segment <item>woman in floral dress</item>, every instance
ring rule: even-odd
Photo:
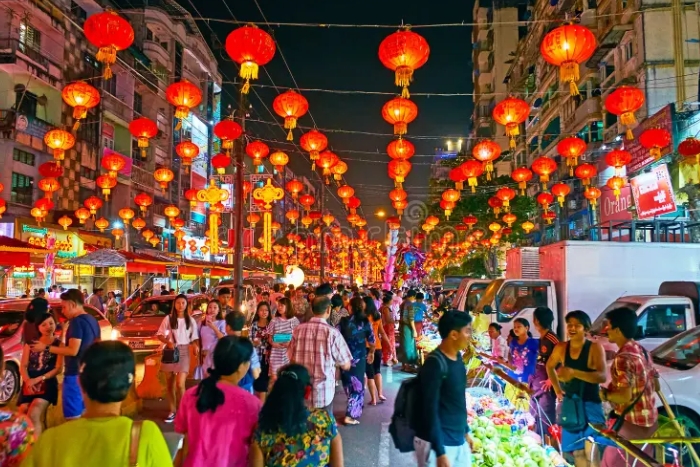
[[[374,360],[375,348],[375,338],[373,329],[365,313],[365,304],[361,297],[356,297],[350,300],[352,315],[341,319],[339,327],[353,357],[350,370],[341,372],[341,379],[348,398],[346,414],[344,421],[345,425],[358,425],[364,405],[364,384],[366,367],[367,363],[372,364]]]
[[[300,323],[295,314],[294,308],[290,299],[285,297],[278,300],[278,308],[277,315],[269,324],[267,330],[269,338],[270,347],[269,368],[270,384],[274,384],[278,372],[280,368],[290,363],[287,354],[287,349],[291,341],[292,332]]]
[[[257,397],[264,403],[267,394],[269,383],[269,353],[270,347],[268,330],[271,316],[270,307],[267,302],[260,302],[257,307],[256,313],[250,331],[250,337],[260,360],[260,376],[253,382],[253,387]]]

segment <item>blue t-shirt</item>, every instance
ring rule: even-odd
[[[68,346],[71,339],[80,339],[81,341],[78,353],[75,357],[65,356],[65,376],[75,376],[79,374],[80,361],[83,355],[89,346],[100,338],[100,328],[96,319],[89,314],[85,313],[77,316],[70,321],[67,332],[65,342]]]
[[[239,386],[247,391],[252,392],[255,379],[252,374],[253,370],[260,369],[260,362],[259,357],[256,351],[253,351],[251,357],[251,361],[249,369],[245,376],[239,381]]]
[[[539,339],[533,338],[528,338],[524,344],[519,344],[517,339],[513,339],[510,344],[510,360],[515,368],[514,372],[508,371],[518,381],[527,384],[531,376],[534,374],[538,355],[539,345]]]
[[[423,302],[417,302],[417,301],[412,304],[412,306],[414,313],[414,322],[422,322],[424,318],[425,313],[427,310],[427,305]]]

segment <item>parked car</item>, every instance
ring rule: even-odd
[[[31,300],[26,298],[0,301],[0,344],[4,353],[5,369],[0,380],[0,405],[5,405],[17,394],[21,386],[19,370],[23,346],[22,337],[22,329],[25,323],[24,319],[25,311]],[[101,340],[115,339],[116,335],[109,321],[104,314],[95,308],[87,304],[83,307],[87,312],[97,319],[101,332]],[[63,325],[67,319],[62,315],[61,299],[49,299],[50,312],[55,316],[58,323],[57,333],[60,338]]]
[[[136,353],[159,351],[163,346],[162,342],[155,336],[165,316],[170,314],[174,305],[175,295],[162,295],[148,298],[137,305],[136,309],[132,312],[126,312],[124,321],[118,325],[115,334],[115,338],[128,345]],[[192,315],[198,323],[206,310],[206,306],[210,299],[207,295],[201,294],[187,295]]]
[[[700,437],[700,389],[698,385],[688,383],[700,380],[700,327],[695,327],[675,336],[659,346],[651,352],[656,367],[660,375],[661,390],[682,426],[684,427],[686,436],[691,437]],[[682,465],[693,465],[685,449],[684,448]],[[700,452],[700,444],[694,444],[696,451]],[[665,409],[660,411],[665,414]]]

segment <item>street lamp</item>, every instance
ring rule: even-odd
[[[386,213],[384,209],[382,208],[377,209],[374,214],[376,218],[384,218],[386,215]]]

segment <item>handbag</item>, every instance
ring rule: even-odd
[[[45,394],[46,390],[46,382],[45,380],[38,383],[33,386],[28,385],[26,382],[23,385],[23,395],[28,396],[37,396]]]
[[[647,385],[649,384],[648,371],[644,370],[647,377],[645,382],[645,386],[635,399],[618,415],[613,409],[609,415],[609,420],[613,422],[610,428],[611,431],[616,433],[620,431],[624,422],[626,416],[642,398],[646,390]],[[645,363],[648,363],[648,354],[646,349],[642,348],[645,358]]]
[[[179,363],[180,357],[178,346],[174,346],[172,349],[165,347],[162,352],[161,361],[162,364],[172,364]],[[169,338],[172,343],[172,330],[168,321],[168,327],[170,330],[169,334]]]
[[[585,409],[585,403],[583,399],[583,393],[585,389],[585,384],[580,384],[580,389],[577,394],[567,395],[563,400],[560,406],[560,410],[558,423],[562,429],[572,433],[578,433],[584,431],[587,426],[587,419]],[[568,342],[567,344],[567,354],[568,352]]]

